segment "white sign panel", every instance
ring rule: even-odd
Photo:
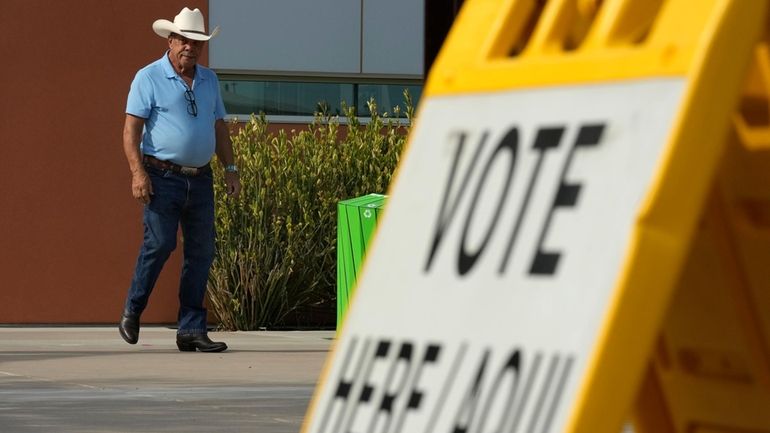
[[[426,98],[372,248],[328,374],[318,391],[306,430],[312,433],[381,432],[388,433],[563,432],[592,355],[630,245],[632,231],[659,166],[685,85],[682,79],[656,79],[620,83]]]

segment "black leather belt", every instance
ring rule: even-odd
[[[210,164],[200,167],[189,167],[183,166],[167,161],[161,160],[149,155],[143,155],[143,163],[149,166],[164,170],[170,170],[175,173],[181,174],[187,176],[197,176],[210,170]]]

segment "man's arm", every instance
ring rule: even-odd
[[[148,175],[145,171],[139,146],[140,146],[144,123],[144,119],[128,114],[127,113],[125,121],[123,133],[123,147],[132,175],[132,196],[145,204],[149,203],[153,193],[152,189],[152,185]]]
[[[216,144],[216,153],[219,160],[224,167],[235,164],[235,161],[228,127],[223,119],[219,119],[215,121]],[[238,198],[241,188],[240,179],[238,173],[225,171],[225,176],[226,190],[228,194]]]

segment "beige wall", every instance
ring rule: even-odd
[[[206,15],[206,1],[140,0],[121,2],[98,0],[52,1],[48,0],[3,0],[0,27],[3,33],[0,44],[0,160],[3,174],[0,186],[0,323],[100,323],[117,322],[142,237],[141,208],[130,196],[130,176],[121,148],[121,134],[127,90],[136,70],[162,56],[166,42],[152,32],[151,23],[158,18],[172,19],[183,6],[200,7]],[[163,273],[144,318],[143,322],[175,322],[180,255],[176,251]]]

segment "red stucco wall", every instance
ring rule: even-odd
[[[151,23],[158,18],[172,19],[183,6],[198,7],[207,14],[207,1],[143,0],[120,2],[97,0],[58,1],[40,0],[3,0],[0,27],[4,33],[0,41],[0,161],[3,167],[0,188],[0,323],[115,323],[120,313],[142,235],[141,208],[130,195],[130,175],[122,151],[121,137],[126,96],[133,74],[142,66],[160,57],[167,43],[152,32]],[[142,322],[175,322],[180,255],[176,251],[163,273]]]

